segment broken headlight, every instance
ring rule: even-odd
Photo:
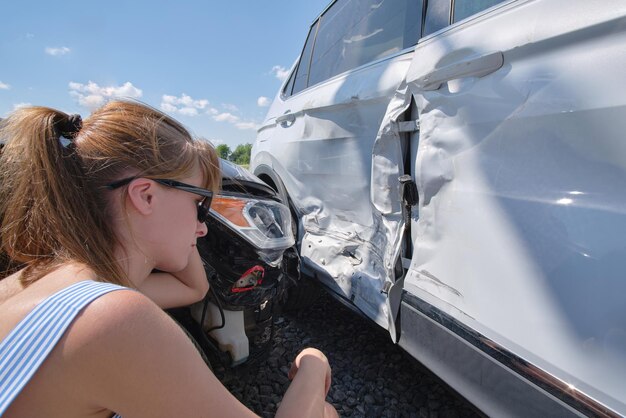
[[[293,245],[295,241],[291,227],[291,217],[289,209],[284,205],[273,200],[224,194],[214,196],[211,205],[210,214],[220,220],[225,225],[258,249],[267,250],[285,249]]]

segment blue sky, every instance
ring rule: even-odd
[[[287,0],[169,1],[51,1],[7,0],[0,4],[3,18],[0,27],[0,117],[4,117],[18,106],[27,104],[48,106],[87,117],[93,108],[114,95],[130,96],[165,111],[182,122],[195,134],[210,140],[215,144],[226,143],[234,150],[235,145],[254,142],[257,126],[262,122],[284,76],[299,54],[312,21],[331,0],[291,1]]]

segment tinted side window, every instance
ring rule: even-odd
[[[292,92],[297,68],[294,68],[294,71],[290,74],[289,79],[285,86],[285,87],[282,92],[282,94],[286,96],[290,96]]]
[[[315,41],[319,20],[312,25],[312,26],[308,35],[307,40],[300,59],[296,73],[292,95],[306,88],[308,84],[310,62],[311,60],[311,54]],[[286,95],[290,95],[288,91]]]
[[[424,26],[424,31],[423,35],[425,36],[441,29],[449,25],[450,23],[450,0],[428,0]]]
[[[454,8],[453,21],[456,22],[495,5],[506,0],[455,0],[454,4]]]
[[[338,0],[320,17],[320,24],[313,52],[308,85],[313,85],[343,72],[400,51],[417,43],[421,27],[422,1],[408,0]]]

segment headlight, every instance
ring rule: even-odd
[[[291,228],[291,217],[289,209],[284,205],[278,202],[250,197],[229,196],[223,194],[214,196],[211,203],[210,214],[223,223],[257,248],[262,250],[277,249],[284,249],[293,245],[295,241]]]

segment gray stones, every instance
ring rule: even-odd
[[[296,354],[307,346],[313,346],[322,350],[328,356],[333,372],[333,381],[327,400],[333,404],[341,417],[390,417],[451,418],[479,416],[473,407],[442,383],[420,364],[391,342],[387,332],[343,307],[324,294],[313,307],[294,314],[275,316],[275,337],[268,353],[255,364],[245,364],[233,369],[224,367],[213,362],[216,375],[236,397],[262,417],[273,417],[289,384],[287,373]]]
[[[346,400],[347,396],[344,392],[340,390],[337,390],[333,392],[332,396],[335,402],[342,402]]]

